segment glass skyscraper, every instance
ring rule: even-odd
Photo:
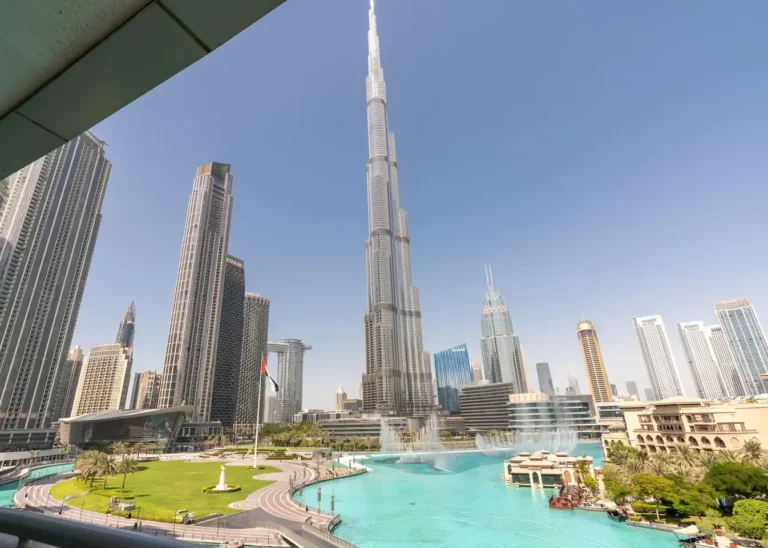
[[[461,344],[450,349],[434,353],[435,374],[437,387],[438,401],[441,407],[453,414],[458,414],[460,410],[459,398],[462,388],[471,385],[472,377],[468,352],[466,344]]]
[[[372,0],[369,15],[368,50],[368,75],[366,81],[369,159],[367,165],[367,181],[369,237],[366,243],[368,310],[365,317],[366,370],[363,376],[363,410],[388,415],[424,415],[433,409],[430,369],[423,353],[421,318],[418,290],[411,280],[410,255],[406,212],[400,208],[398,184],[398,166],[395,148],[395,137],[388,127],[387,111],[388,107],[384,74],[381,64],[377,23]]]
[[[760,375],[768,372],[768,348],[761,325],[753,308],[746,298],[726,300],[716,302],[715,309],[721,325],[725,333],[731,350],[741,374],[743,381],[746,395],[755,395],[768,392],[768,387]]]
[[[485,378],[492,383],[511,383],[515,386],[514,393],[525,393],[529,392],[528,384],[523,362],[522,351],[518,337],[515,333],[511,318],[504,300],[499,291],[494,285],[491,271],[489,267],[486,271],[487,289],[484,300],[481,327],[482,332],[481,345],[484,367]]]

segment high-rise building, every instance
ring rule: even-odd
[[[616,384],[610,384],[610,386],[612,397],[618,397],[618,389]]]
[[[572,377],[569,373],[568,378],[568,386],[566,389],[566,395],[577,395],[581,394],[580,385],[579,387],[578,379]]]
[[[549,364],[546,362],[541,362],[536,364],[537,373],[539,388],[540,392],[554,396],[555,394],[555,390],[552,379]]]
[[[344,403],[347,399],[347,394],[344,390],[343,385],[340,385],[337,390],[335,396],[335,410],[340,411],[344,410]]]
[[[424,415],[432,410],[431,372],[423,357],[421,318],[418,290],[412,283],[407,217],[399,202],[398,171],[394,133],[389,130],[387,116],[387,100],[384,74],[381,64],[377,23],[373,3],[369,10],[367,100],[369,159],[367,166],[369,237],[366,243],[368,310],[365,316],[366,368],[363,378],[363,398],[365,411],[389,415]]]
[[[132,301],[119,325],[115,338],[115,343],[121,344],[125,346],[133,346],[135,333],[136,310],[134,302]]]
[[[304,354],[312,348],[298,339],[282,339],[281,342],[268,342],[267,347],[269,352],[278,354],[278,382],[279,390],[277,394],[276,422],[281,423],[292,422],[294,414],[300,412],[302,408],[303,382],[303,364]]]
[[[121,321],[115,337],[116,341],[111,344],[92,346],[83,364],[74,399],[73,408],[74,416],[100,411],[124,409],[130,383],[133,358],[133,344],[135,329],[136,311],[133,301]]]
[[[516,388],[515,393],[525,393],[529,392],[526,374],[524,368],[522,352],[518,336],[515,332],[509,312],[499,290],[494,286],[492,274],[489,266],[486,270],[487,291],[484,298],[481,328],[482,332],[481,345],[483,357],[485,379],[493,383],[512,383]]]
[[[728,397],[738,397],[746,395],[745,383],[735,357],[732,351],[726,335],[721,326],[716,325],[706,327],[708,339],[716,361],[721,372],[724,385]]]
[[[266,411],[263,402],[265,398],[266,379],[261,375],[261,361],[263,356],[266,360],[268,349],[268,337],[270,300],[257,294],[246,293],[243,311],[243,330],[241,358],[237,391],[237,402],[235,422],[235,431],[238,436],[251,436],[258,418],[263,423],[260,414]],[[270,419],[274,421],[274,416]]]
[[[62,367],[62,371],[57,389],[57,398],[56,411],[54,415],[56,419],[70,417],[72,411],[84,357],[82,349],[79,345],[71,349]]]
[[[483,374],[482,365],[480,359],[474,358],[471,362],[471,366],[472,378],[473,382],[477,382],[483,380]]]
[[[445,410],[453,414],[458,414],[460,410],[459,397],[462,389],[472,383],[469,357],[466,343],[434,354],[435,372],[439,405]]]
[[[594,403],[609,402],[613,399],[597,333],[592,323],[586,320],[583,320],[577,324],[577,335],[585,366],[586,374],[592,396]]]
[[[101,411],[122,409],[125,405],[130,379],[133,349],[118,343],[92,346],[83,364],[78,386],[73,405],[73,416],[76,416]]]
[[[677,322],[676,326],[698,397],[702,399],[717,399],[726,397],[727,393],[720,369],[714,355],[714,350],[710,345],[710,341],[707,335],[707,329],[702,321]]]
[[[746,395],[755,395],[768,392],[768,383],[761,378],[761,374],[768,373],[768,348],[762,328],[756,313],[746,297],[737,299],[717,301],[715,305],[716,314],[724,331],[743,381]]]
[[[243,339],[245,288],[245,277],[243,261],[227,255],[226,262],[218,339],[213,395],[210,420],[220,421],[226,429],[232,428],[235,422],[238,399],[238,389]]]
[[[0,376],[4,381],[0,390],[0,432],[35,429],[48,429],[55,418],[58,386],[65,381],[61,378],[76,321],[101,220],[101,206],[111,167],[104,155],[105,143],[86,132],[10,176],[10,192],[0,225]]]
[[[134,393],[132,405],[132,409],[155,409],[158,407],[160,391],[162,380],[161,374],[156,371],[147,371],[135,374],[134,387]]]
[[[627,381],[626,383],[626,387],[627,391],[630,396],[634,396],[639,400],[641,399],[637,384],[635,381]]]
[[[645,400],[650,402],[652,401],[656,401],[653,390],[650,388],[645,388],[644,391],[645,396]]]
[[[232,178],[229,165],[213,162],[198,168],[189,201],[178,271],[163,372],[160,404],[161,408],[182,405],[194,406],[189,419],[196,422],[208,422],[210,418],[217,353],[217,348],[232,205]]]
[[[655,400],[659,400],[671,397],[684,395],[679,373],[672,354],[662,317],[658,315],[633,318],[633,321]]]

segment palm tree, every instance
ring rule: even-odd
[[[104,453],[100,453],[97,465],[98,475],[103,476],[103,489],[106,489],[107,476],[115,475],[117,470],[117,461],[115,457]]]
[[[579,483],[584,483],[584,480],[587,476],[591,476],[589,470],[590,466],[588,462],[583,460],[579,460],[574,465],[574,470],[578,475],[579,479]]]
[[[130,447],[127,443],[118,441],[111,444],[110,446],[110,450],[113,455],[116,455],[122,458],[123,457],[130,452]]]
[[[645,465],[638,458],[632,457],[627,460],[626,463],[622,466],[630,476],[641,472],[645,469]]]
[[[698,463],[703,469],[707,471],[720,462],[720,457],[718,453],[713,451],[704,451],[698,455]]]
[[[730,450],[725,450],[719,451],[719,457],[721,461],[726,463],[741,462],[740,456],[737,452]]]
[[[650,455],[646,449],[642,449],[637,451],[635,455],[635,459],[641,463],[645,467],[647,466],[650,460]]]
[[[754,439],[746,441],[741,449],[741,459],[744,463],[756,465],[760,465],[765,459],[765,453],[762,449],[760,441]]]
[[[138,442],[132,446],[132,453],[137,456],[139,460],[143,454],[147,452],[148,449],[146,444],[142,442]]]
[[[693,484],[698,482],[702,479],[704,470],[701,468],[693,467],[677,463],[674,468],[675,475],[680,479],[682,483]]]
[[[675,460],[679,467],[693,467],[697,460],[696,453],[692,450],[690,445],[683,443],[678,443],[674,445],[676,451]]]
[[[74,467],[79,473],[82,480],[85,481],[91,480],[90,485],[92,486],[94,478],[99,473],[98,464],[101,454],[99,451],[89,450],[81,453],[76,459]]]
[[[126,480],[128,474],[135,473],[138,469],[136,460],[130,457],[124,457],[117,465],[116,469],[116,473],[120,473],[123,474],[123,478],[121,486],[121,494],[123,493]]]

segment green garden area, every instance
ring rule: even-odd
[[[650,453],[613,442],[608,449],[609,462],[605,461],[603,480],[608,498],[619,504],[630,503],[636,513],[629,516],[632,521],[646,521],[678,525],[695,524],[702,533],[710,534],[718,529],[730,537],[743,536],[768,542],[768,454],[757,440],[748,440],[739,451],[726,450],[698,452],[688,444],[675,444],[671,453]]]
[[[76,508],[105,513],[112,496],[122,499],[135,499],[136,510],[131,513],[133,517],[155,521],[172,522],[176,511],[183,509],[194,513],[194,518],[198,519],[214,513],[231,514],[239,511],[228,507],[230,503],[245,499],[251,493],[274,482],[252,478],[255,475],[280,471],[270,466],[255,470],[245,466],[226,466],[226,483],[240,486],[241,490],[233,493],[203,494],[203,488],[215,485],[219,478],[221,462],[148,461],[150,462],[136,462],[134,473],[106,475],[106,489],[102,488],[105,480],[97,474],[85,481],[81,476],[55,484],[51,489],[51,496],[60,501],[65,497],[91,491],[88,495],[68,499],[67,504]],[[125,484],[122,494],[120,490],[125,477]]]

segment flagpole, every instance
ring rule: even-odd
[[[261,390],[263,375],[263,368],[261,363],[259,369],[258,395],[257,412],[255,434],[254,449],[253,466],[254,470],[257,466],[258,442],[259,432],[260,410],[262,405],[261,398]],[[262,355],[262,361],[264,358]]]

